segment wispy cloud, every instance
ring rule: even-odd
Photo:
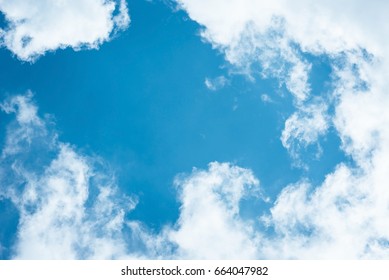
[[[221,89],[229,83],[229,81],[223,76],[218,76],[218,77],[211,79],[213,78],[206,78],[204,84],[205,82],[205,85],[209,90],[216,91]]]
[[[261,94],[261,96],[260,96],[263,103],[272,103],[274,102],[272,98],[267,94],[263,93],[265,94]]]
[[[110,39],[111,35],[117,31],[128,27],[130,20],[128,13],[127,5],[125,0],[111,0],[107,1],[99,0],[85,0],[59,1],[39,0],[35,1],[13,0],[2,0],[0,3],[0,11],[4,14],[7,21],[7,25],[5,29],[0,31],[0,42],[20,59],[27,61],[33,61],[38,57],[44,54],[48,51],[70,47],[76,50],[84,48],[97,48],[104,42]]]
[[[286,120],[284,129],[281,136],[281,141],[284,147],[288,150],[290,154],[295,160],[299,161],[299,156],[306,147],[314,144],[318,145],[318,140],[320,136],[325,135],[329,127],[327,108],[324,102],[320,101],[317,103],[312,103],[307,106],[305,106],[293,114]]]

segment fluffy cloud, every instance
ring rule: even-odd
[[[129,221],[128,225],[136,239],[143,247],[143,258],[162,259],[253,259],[259,256],[258,249],[260,249],[261,233],[254,228],[255,220],[242,217],[240,210],[242,201],[247,198],[266,200],[263,196],[258,181],[250,170],[227,163],[211,162],[206,170],[195,169],[189,174],[181,174],[176,177],[175,184],[178,194],[178,199],[180,203],[180,212],[178,220],[173,224],[168,224],[158,233],[153,232],[140,222]]]
[[[176,254],[176,258],[194,259],[242,259],[253,258],[257,255],[255,243],[255,232],[249,222],[245,221],[240,217],[239,204],[243,196],[259,195],[258,182],[250,170],[237,167],[226,163],[222,164],[215,162],[210,164],[208,171],[195,170],[188,176],[176,180],[181,204],[179,219],[174,228],[166,231],[167,238],[178,248]]]
[[[350,0],[334,1],[316,1],[300,0],[292,2],[284,0],[278,0],[270,2],[260,2],[253,0],[232,0],[227,2],[220,0],[211,0],[206,4],[193,0],[178,0],[181,7],[187,11],[191,18],[205,27],[201,34],[216,47],[222,46],[229,48],[239,41],[248,28],[255,28],[258,34],[252,34],[259,37],[271,28],[284,29],[283,34],[289,39],[299,44],[304,51],[339,53],[346,49],[365,48],[378,55],[382,55],[386,51],[383,47],[389,43],[387,37],[382,35],[387,33],[389,28],[386,23],[386,12],[388,4],[381,1],[375,1],[369,6],[363,0],[354,1]],[[375,21],[371,20],[373,14]]]
[[[127,28],[130,21],[125,0],[116,1],[93,0],[52,1],[48,0],[31,1],[19,0],[0,0],[0,11],[5,15],[7,22],[7,27],[0,32],[0,42],[21,60],[32,61],[46,52],[69,47],[78,50],[82,48],[96,48],[104,42],[110,39],[111,35],[118,30]]]
[[[73,147],[68,144],[60,142],[49,118],[42,118],[38,116],[36,107],[31,100],[33,95],[29,94],[12,97],[1,105],[4,112],[16,115],[15,121],[8,126],[5,142],[1,155],[0,174],[1,187],[0,192],[0,198],[11,200],[18,210],[20,216],[16,243],[12,249],[14,258],[23,259],[32,259],[36,258],[45,259],[112,258],[131,257],[126,253],[130,245],[126,240],[124,233],[124,214],[135,207],[137,201],[132,198],[118,195],[114,178],[103,165],[99,164],[99,160],[79,154]]]
[[[362,168],[353,168],[344,164],[340,164],[333,173],[329,174],[323,184],[316,188],[307,182],[301,182],[289,186],[282,191],[267,220],[275,229],[277,237],[273,239],[270,246],[264,246],[265,256],[272,258],[335,258],[339,259],[382,258],[389,258],[388,242],[389,238],[389,228],[387,223],[389,198],[389,193],[387,189],[387,183],[388,177],[387,173],[388,163],[384,153],[388,152],[384,150],[375,153],[370,162],[369,166]]]

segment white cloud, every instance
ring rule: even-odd
[[[13,257],[19,259],[73,259],[96,258],[100,259],[130,257],[127,253],[130,245],[126,241],[124,225],[124,214],[135,207],[136,201],[130,197],[118,196],[114,178],[104,166],[98,164],[98,159],[88,157],[77,153],[75,149],[68,144],[58,141],[56,133],[50,125],[49,118],[42,119],[37,114],[37,108],[32,101],[32,94],[14,96],[1,105],[4,112],[16,114],[16,120],[9,125],[1,158],[0,173],[1,188],[0,192],[2,197],[10,199],[18,209],[20,217],[16,243],[13,249]]]
[[[287,39],[300,44],[304,50],[312,52],[322,52],[339,53],[346,49],[365,48],[378,55],[382,55],[386,50],[382,48],[389,43],[387,37],[382,35],[386,34],[389,28],[386,23],[386,12],[388,8],[388,3],[376,0],[367,5],[364,0],[318,1],[299,0],[292,2],[284,0],[277,0],[269,2],[261,2],[253,0],[232,0],[227,2],[220,0],[212,0],[205,3],[193,0],[179,0],[178,2],[187,11],[191,18],[204,26],[203,36],[217,47],[221,46],[229,48],[240,39],[248,27],[248,24],[256,26],[257,32],[262,34],[274,26],[274,19],[278,18],[282,23]],[[375,21],[371,20],[373,14]],[[340,10],[342,14],[338,15]]]
[[[275,17],[273,13],[277,8],[278,4],[274,1],[265,5],[251,0],[243,1],[228,1],[228,4],[223,1],[215,0],[207,2],[206,6],[198,1],[185,0],[178,1],[187,12],[192,19],[198,22],[205,27],[201,35],[212,44],[215,48],[219,48],[225,55],[227,61],[236,66],[242,71],[250,76],[256,76],[252,68],[258,62],[261,66],[261,75],[266,76],[277,77],[295,97],[298,103],[306,99],[310,91],[310,86],[308,82],[308,72],[310,68],[310,64],[303,59],[299,52],[291,43],[285,32],[285,21],[278,17]]]
[[[257,255],[253,229],[250,223],[240,218],[239,205],[242,198],[246,195],[258,194],[258,181],[250,170],[241,168],[225,163],[209,163],[209,171],[195,170],[188,176],[175,180],[180,194],[179,198],[181,205],[179,219],[174,228],[168,229],[165,233],[167,237],[177,248],[176,257],[187,259],[242,259],[253,258]]]
[[[281,140],[284,147],[288,149],[288,150],[293,158],[298,159],[302,149],[303,149],[310,145],[317,143],[319,137],[325,134],[329,128],[326,104],[320,103],[316,104],[312,104],[299,110],[287,119],[285,123],[285,127],[282,133]]]
[[[267,94],[261,94],[261,96],[260,96],[263,103],[272,103],[274,102],[271,97]]]
[[[294,97],[297,103],[303,102],[310,95],[310,86],[308,82],[308,72],[312,66],[301,57],[299,52],[287,39],[284,35],[283,21],[274,18],[267,30],[262,30],[252,22],[248,22],[237,40],[226,46],[220,46],[223,50],[228,61],[238,69],[236,71],[244,74],[253,79],[258,76],[263,78],[272,77],[278,78],[281,85],[284,85]],[[216,46],[218,44],[211,41]],[[259,63],[260,69],[257,68]]]
[[[119,2],[115,0],[77,0],[67,1],[33,0],[0,0],[0,10],[5,16],[8,23],[7,27],[1,31],[0,42],[21,60],[32,61],[46,52],[70,47],[76,50],[83,48],[96,48],[104,42],[109,40],[112,34],[118,30],[127,28],[130,21],[126,1],[122,0]]]
[[[219,76],[213,79],[209,78],[206,78],[204,84],[205,82],[206,87],[210,90],[215,91],[222,89],[227,83],[228,85],[228,80],[223,76]]]
[[[17,113],[16,116],[18,122],[23,125],[26,124],[33,123],[38,126],[43,125],[40,119],[37,115],[37,107],[33,105],[31,100],[33,96],[32,92],[28,92],[25,96],[16,96],[7,102],[0,104],[0,108],[7,114],[13,113]]]
[[[354,169],[342,164],[338,166],[334,172],[328,175],[324,183],[315,189],[306,182],[298,183],[288,187],[283,190],[271,212],[270,222],[275,228],[278,235],[273,241],[270,246],[266,246],[266,255],[271,258],[301,258],[305,259],[318,258],[354,259],[367,258],[389,258],[388,246],[389,234],[389,228],[386,222],[386,218],[389,214],[387,206],[389,201],[389,193],[384,182],[389,178],[383,171],[389,166],[381,156],[373,160],[371,167],[365,170]]]
[[[56,136],[52,135],[48,137],[48,132],[43,122],[37,115],[37,108],[32,101],[32,93],[28,92],[26,95],[20,96],[16,96],[4,103],[0,104],[0,108],[7,114],[14,113],[16,116],[17,125],[12,125],[8,127],[8,134],[5,140],[5,145],[2,151],[2,157],[4,158],[10,155],[16,154],[25,149],[26,145],[31,146],[35,134],[36,135],[41,135],[46,140],[50,139],[55,140]],[[45,145],[51,148],[53,143],[45,141]]]
[[[133,221],[128,223],[137,241],[145,246],[143,258],[160,259],[252,259],[258,256],[259,233],[255,231],[252,220],[242,218],[240,211],[240,203],[245,198],[252,197],[263,199],[258,181],[250,170],[238,167],[228,163],[211,162],[206,170],[195,169],[189,174],[182,174],[176,177],[175,183],[178,193],[178,198],[180,205],[180,212],[178,220],[172,225],[166,225],[161,231],[156,233],[151,231],[140,222]]]

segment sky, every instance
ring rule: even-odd
[[[51,1],[0,0],[0,150],[0,259],[385,259],[389,257],[389,138],[388,87],[389,61],[386,14],[389,6],[382,1],[335,1],[277,0],[267,3],[252,0],[206,1],[182,0],[83,0]]]

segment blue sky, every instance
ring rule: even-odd
[[[380,170],[385,167],[386,115],[371,116],[371,109],[386,102],[382,79],[372,69],[385,69],[385,42],[377,35],[366,36],[369,26],[361,26],[357,11],[348,13],[338,32],[331,27],[331,16],[339,11],[337,5],[318,3],[323,30],[301,30],[295,22],[296,12],[287,5],[262,7],[249,1],[231,1],[224,6],[215,0],[206,5],[195,1],[109,1],[105,4],[96,0],[70,1],[61,8],[42,0],[37,5],[43,13],[26,12],[27,3],[0,0],[1,22],[1,61],[0,90],[2,105],[0,137],[2,145],[2,161],[0,169],[0,258],[42,259],[147,257],[152,258],[374,258],[387,256],[386,230],[379,229],[385,219],[385,202],[378,199],[380,195],[385,199],[385,177]],[[365,229],[353,215],[372,221],[372,231],[355,238]],[[308,14],[303,14],[306,27],[319,23]],[[66,8],[79,18],[73,22],[66,21]],[[351,240],[339,253],[338,248],[344,238]],[[56,248],[53,241],[64,240],[62,248]],[[96,14],[84,9],[96,4]],[[307,9],[318,11],[314,4],[307,4]],[[312,32],[323,35],[311,40]],[[237,245],[225,250],[232,241]],[[352,31],[359,36],[346,37]],[[350,224],[340,226],[346,218]],[[237,12],[229,17],[230,10]]]

